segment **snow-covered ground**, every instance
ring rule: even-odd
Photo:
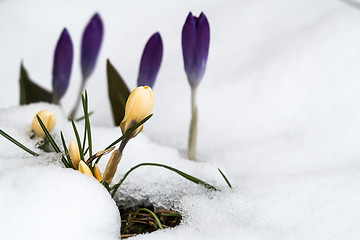
[[[0,79],[1,83],[0,106],[0,128],[33,149],[34,141],[29,139],[27,133],[34,114],[44,108],[52,109],[59,118],[54,132],[64,131],[66,139],[74,138],[70,125],[65,119],[72,106],[80,83],[79,59],[80,39],[83,28],[94,12],[98,10],[105,24],[105,38],[96,70],[87,85],[91,108],[95,113],[92,118],[95,149],[101,149],[120,136],[120,129],[113,126],[107,92],[105,61],[108,57],[131,87],[135,87],[139,61],[145,43],[152,33],[160,31],[164,44],[164,59],[154,88],[155,102],[154,116],[146,125],[143,132],[127,145],[115,179],[119,179],[126,170],[140,162],[161,162],[178,168],[222,188],[222,192],[210,193],[164,169],[145,167],[136,170],[125,182],[116,199],[124,201],[125,196],[132,203],[143,200],[159,206],[174,206],[185,215],[182,225],[176,228],[135,237],[136,239],[360,239],[360,85],[360,11],[340,1],[330,0],[305,0],[177,1],[51,1],[0,0]],[[115,204],[104,189],[94,180],[77,172],[64,169],[56,163],[57,155],[44,155],[38,158],[31,157],[0,137],[0,232],[3,239],[117,239],[120,221]],[[206,74],[198,89],[199,117],[198,162],[187,161],[185,155],[190,115],[190,91],[183,68],[181,52],[181,29],[189,10],[197,15],[203,10],[210,21],[211,33],[210,52]],[[19,66],[22,59],[32,79],[50,89],[52,58],[55,44],[64,25],[68,28],[75,46],[75,60],[70,88],[62,102],[63,109],[41,103],[18,108],[18,88]],[[217,171],[218,166],[225,172],[234,187],[230,192]],[[104,157],[100,166],[103,171],[108,157]]]

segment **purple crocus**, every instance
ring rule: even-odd
[[[162,40],[160,35],[157,31],[156,33],[152,35],[146,44],[142,56],[140,64],[138,79],[138,86],[148,86],[152,88],[154,84],[162,61],[163,51],[163,45]]]
[[[205,72],[208,55],[210,38],[210,30],[208,21],[204,13],[201,13],[199,17],[194,17],[190,11],[184,25],[182,31],[182,45],[184,64],[185,71],[187,75],[188,80],[192,88],[196,88],[197,87]]]
[[[83,33],[81,47],[81,60],[80,58],[81,64],[82,76],[84,81],[90,76],[94,69],[100,49],[103,37],[103,24],[99,14],[96,12],[89,22],[85,29]]]
[[[64,28],[57,43],[55,50],[54,57],[52,74],[53,76],[52,83],[54,98],[54,102],[58,102],[62,98],[66,91],[68,87],[72,68],[73,56],[73,46],[71,38],[66,28]]]

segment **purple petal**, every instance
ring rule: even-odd
[[[52,75],[53,75],[52,83],[53,91],[55,95],[57,102],[62,98],[66,91],[69,83],[72,68],[73,56],[73,46],[71,38],[66,28],[64,28],[57,43],[55,50]]]
[[[209,50],[210,36],[210,29],[208,21],[206,17],[203,13],[201,13],[197,21],[197,40],[195,52],[195,66],[193,67],[197,69],[196,74],[197,74],[196,79],[197,79],[201,80],[205,72],[208,55]]]
[[[182,43],[184,62],[184,67],[190,84],[192,88],[197,87],[205,72],[209,49],[210,37],[210,29],[208,21],[205,14],[201,13],[199,18],[193,16],[190,12],[183,27],[182,38]]]
[[[195,58],[196,40],[196,21],[191,12],[190,12],[184,24],[182,31],[182,46],[184,65],[185,71],[188,76],[189,76],[192,71],[193,66]]]
[[[81,47],[81,67],[83,79],[86,80],[90,76],[94,69],[100,49],[103,37],[103,24],[100,16],[97,12],[91,19],[85,29],[83,33]]]
[[[162,61],[163,51],[163,45],[161,37],[158,32],[151,36],[146,45],[143,52],[140,64],[138,79],[138,86],[148,86],[152,88],[154,84]]]

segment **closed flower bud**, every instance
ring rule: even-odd
[[[65,28],[61,34],[56,46],[54,56],[52,75],[53,77],[52,81],[53,91],[55,103],[58,103],[65,93],[68,87],[71,73],[72,69],[73,55],[73,46],[71,38],[66,28]]]
[[[152,89],[148,86],[141,86],[134,89],[129,96],[127,100],[125,110],[125,114],[124,118],[120,124],[121,131],[124,135],[129,129],[133,127],[149,115],[150,115],[153,109],[154,103],[154,99]],[[140,126],[129,135],[129,138],[135,137],[139,133],[143,130],[143,126]]]
[[[162,60],[163,52],[163,45],[161,37],[158,32],[151,36],[146,45],[143,52],[140,64],[138,79],[138,86],[148,86],[153,88]]]
[[[100,170],[97,164],[95,164],[93,169],[94,177],[100,182],[103,180]]]
[[[55,114],[47,110],[43,110],[37,113],[37,114],[40,118],[44,124],[47,130],[50,132],[53,130],[56,124],[56,119]],[[36,116],[33,119],[31,127],[31,129],[35,134],[38,137],[45,138],[46,135],[45,134]]]
[[[79,171],[84,174],[88,175],[93,176],[93,175],[90,169],[86,164],[84,161],[80,161],[79,164]]]
[[[90,76],[94,69],[96,64],[97,58],[99,54],[100,48],[102,43],[103,35],[104,30],[102,20],[99,14],[97,12],[91,19],[84,31],[82,36],[81,51],[81,56],[80,56],[82,76],[84,81]]]
[[[79,149],[77,143],[75,143],[75,142],[71,140],[70,143],[69,149],[70,153],[70,157],[72,161],[72,163],[76,170],[80,169],[79,168],[79,163],[81,160]]]
[[[208,21],[205,14],[201,13],[199,17],[194,17],[190,11],[182,30],[182,48],[183,52],[184,66],[190,86],[193,88],[197,87],[205,72],[208,55],[210,39],[210,29]]]

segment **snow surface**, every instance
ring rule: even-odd
[[[360,239],[360,153],[359,149],[360,135],[360,11],[340,1],[328,0],[304,0],[178,1],[106,1],[41,1],[1,0],[0,5],[0,67],[1,90],[0,101],[0,128],[33,149],[34,141],[27,138],[27,134],[32,118],[37,111],[47,108],[55,111],[59,121],[54,131],[63,130],[67,141],[74,137],[65,116],[71,109],[80,80],[79,61],[80,37],[84,26],[95,11],[101,13],[105,26],[105,39],[96,71],[87,84],[91,108],[95,113],[92,118],[95,149],[101,149],[120,135],[120,129],[111,126],[112,122],[106,87],[105,61],[108,57],[131,87],[135,87],[139,61],[145,43],[152,33],[160,31],[164,44],[164,60],[154,88],[155,102],[154,116],[146,125],[143,132],[127,146],[115,180],[119,179],[126,170],[140,162],[159,162],[173,166],[222,188],[222,192],[210,193],[162,168],[142,167],[131,174],[116,197],[118,201],[129,204],[148,201],[158,206],[173,206],[184,214],[184,221],[179,227],[132,238],[135,239]],[[0,137],[0,231],[5,239],[83,239],[117,239],[120,220],[115,205],[103,188],[92,179],[61,167],[52,153],[35,159]],[[189,10],[198,15],[202,10],[207,14],[211,27],[211,43],[207,72],[198,89],[199,117],[198,162],[191,162],[185,159],[190,111],[190,92],[183,69],[180,39],[181,28]],[[70,88],[62,102],[63,110],[43,103],[18,108],[18,73],[21,58],[33,79],[50,89],[52,57],[55,43],[64,25],[68,28],[74,42],[76,55]],[[235,187],[229,192],[216,167],[223,170]],[[104,169],[108,156],[103,158],[99,168]],[[101,210],[93,211],[94,206],[101,206]]]

